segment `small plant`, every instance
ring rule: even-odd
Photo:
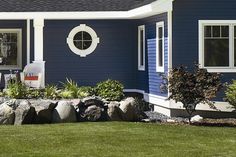
[[[79,88],[76,82],[71,79],[66,78],[66,82],[64,83],[62,82],[63,87],[65,92],[67,93],[70,92],[73,98],[77,98],[79,96],[77,96]]]
[[[200,103],[205,103],[209,105],[214,109],[214,105],[212,101],[211,103],[211,99],[215,97],[217,93],[222,87],[222,85],[220,79],[220,74],[214,73],[210,73],[205,69],[200,69],[197,64],[196,66],[195,64],[195,70],[192,72],[187,71],[187,69],[182,66],[181,67],[172,69],[170,73],[169,82],[169,90],[171,94],[169,98],[174,100],[177,102],[181,102],[186,110],[189,116],[189,120],[190,120],[192,115],[195,110],[196,106]]]
[[[6,95],[11,98],[18,99],[26,98],[27,94],[27,90],[28,90],[25,84],[24,84],[20,82],[10,82],[8,85],[7,89],[6,90]]]
[[[43,98],[44,97],[44,93],[42,89],[37,89],[31,88],[33,89],[28,89],[27,92],[27,98],[35,98],[33,99]]]
[[[57,86],[53,85],[47,85],[44,90],[44,98],[49,99],[57,99],[58,97],[58,90]]]
[[[233,83],[229,85],[226,85],[226,89],[225,93],[226,97],[225,100],[228,102],[236,109],[236,80],[233,80]]]
[[[121,100],[124,96],[124,95],[123,91],[124,87],[119,81],[113,80],[108,79],[107,81],[101,82],[97,84],[96,89],[96,94],[101,97],[110,101],[117,101]]]
[[[62,90],[59,94],[60,97],[64,99],[70,99],[74,98],[73,93],[72,91],[68,90]]]
[[[94,95],[95,93],[93,88],[89,86],[82,86],[84,87],[79,87],[78,92],[77,94],[79,98],[84,98],[85,97]]]

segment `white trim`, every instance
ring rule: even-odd
[[[81,25],[74,28],[73,28],[69,34],[67,39],[67,43],[72,52],[73,52],[78,55],[80,55],[80,57],[85,57],[90,54],[95,50],[97,46],[100,41],[100,40],[97,36],[96,32],[90,27],[84,24],[81,24]],[[80,31],[84,31],[88,33],[89,33],[92,39],[92,43],[90,47],[88,49],[82,50],[79,49],[75,46],[74,41],[74,37],[78,32],[82,32]]]
[[[18,39],[17,44],[17,65],[2,65],[0,66],[0,70],[21,70],[22,68],[22,45],[23,47],[22,42],[22,30],[21,28],[17,28],[15,29],[0,29],[0,34],[1,32],[4,33],[16,33],[17,35],[17,41]]]
[[[168,74],[166,75],[169,75],[170,71],[172,68],[172,21],[173,17],[171,16],[173,16],[172,11],[168,11]],[[171,93],[170,92],[168,88],[168,95],[169,97]]]
[[[34,60],[37,61],[43,61],[43,35],[44,19],[38,18],[40,19],[34,19]]]
[[[146,50],[146,46],[145,41],[146,43],[145,34],[145,25],[140,25],[142,26],[138,26],[138,70],[143,71],[145,71],[145,58]],[[143,36],[143,40],[142,47],[143,45],[143,50],[141,51],[141,44],[140,46],[141,35]],[[143,53],[143,65],[141,65],[141,52]],[[143,31],[143,34],[141,34],[141,31]]]
[[[236,20],[199,20],[198,24],[199,48],[199,64],[200,68],[205,68],[210,72],[234,73],[236,72],[236,68],[234,65],[234,27],[236,24]],[[229,66],[225,67],[208,67],[204,66],[204,30],[204,26],[208,26],[206,25],[225,25],[229,26]]]
[[[27,19],[26,23],[27,21],[27,64],[30,64],[30,19]]]
[[[164,72],[164,65],[165,65],[164,61],[165,43],[165,30],[164,23],[162,20],[161,22],[157,22],[156,25],[156,72]],[[159,28],[162,28],[162,66],[159,66],[159,41],[160,40],[159,37]]]
[[[136,93],[145,94],[145,91],[136,89],[124,89],[124,92],[131,93]]]
[[[175,0],[157,0],[147,5],[142,6],[128,11],[99,11],[71,12],[0,12],[0,19],[8,19],[6,20],[15,19],[35,19],[39,18],[46,19],[138,19],[143,18],[162,13],[172,10],[173,10],[173,7],[172,2]]]

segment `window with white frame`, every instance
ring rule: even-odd
[[[199,63],[202,68],[206,68],[209,72],[236,72],[236,45],[235,47],[236,41],[236,21],[234,21],[228,20],[230,21],[221,20],[217,21],[213,20],[200,20],[199,23]]]
[[[156,25],[156,71],[159,72],[164,72],[164,22],[158,22]]]
[[[145,69],[145,26],[143,25],[141,26],[139,26],[138,29],[138,70],[140,70],[144,71]]]
[[[21,69],[22,67],[22,30],[20,29],[0,29],[0,70],[14,70]]]
[[[99,43],[99,39],[97,36],[96,32],[90,27],[84,24],[81,24],[81,25],[74,28],[73,28],[69,34],[68,39],[67,37],[67,42],[71,51],[78,55],[82,56],[80,57],[85,57],[93,52],[96,48],[98,43]]]

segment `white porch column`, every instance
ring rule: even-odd
[[[34,59],[33,63],[37,63],[41,65],[43,70],[42,77],[42,87],[45,87],[45,62],[43,58],[43,31],[44,23],[44,19],[40,18],[36,18],[35,20],[34,18]]]

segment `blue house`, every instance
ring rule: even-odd
[[[220,72],[224,74],[224,82],[236,78],[236,47],[234,43],[236,42],[236,1],[232,0],[32,0],[0,0],[0,72],[9,74],[9,70],[22,70],[25,65],[34,62],[41,64],[44,70],[43,80],[45,84],[54,83],[62,81],[67,77],[77,81],[79,85],[94,85],[98,82],[105,80],[109,78],[121,81],[125,86],[125,91],[140,93],[144,95],[145,100],[155,105],[155,110],[164,114],[171,116],[182,115],[182,104],[178,104],[172,101],[166,100],[169,94],[168,92],[163,93],[160,89],[163,82],[161,75],[167,75],[171,68],[181,65],[193,66],[193,62],[199,62],[200,66],[208,69],[209,72]],[[219,96],[216,100],[216,107],[222,111],[221,117],[231,110],[226,102],[223,102],[223,96]],[[217,113],[206,105],[202,104],[197,108],[208,116]]]

